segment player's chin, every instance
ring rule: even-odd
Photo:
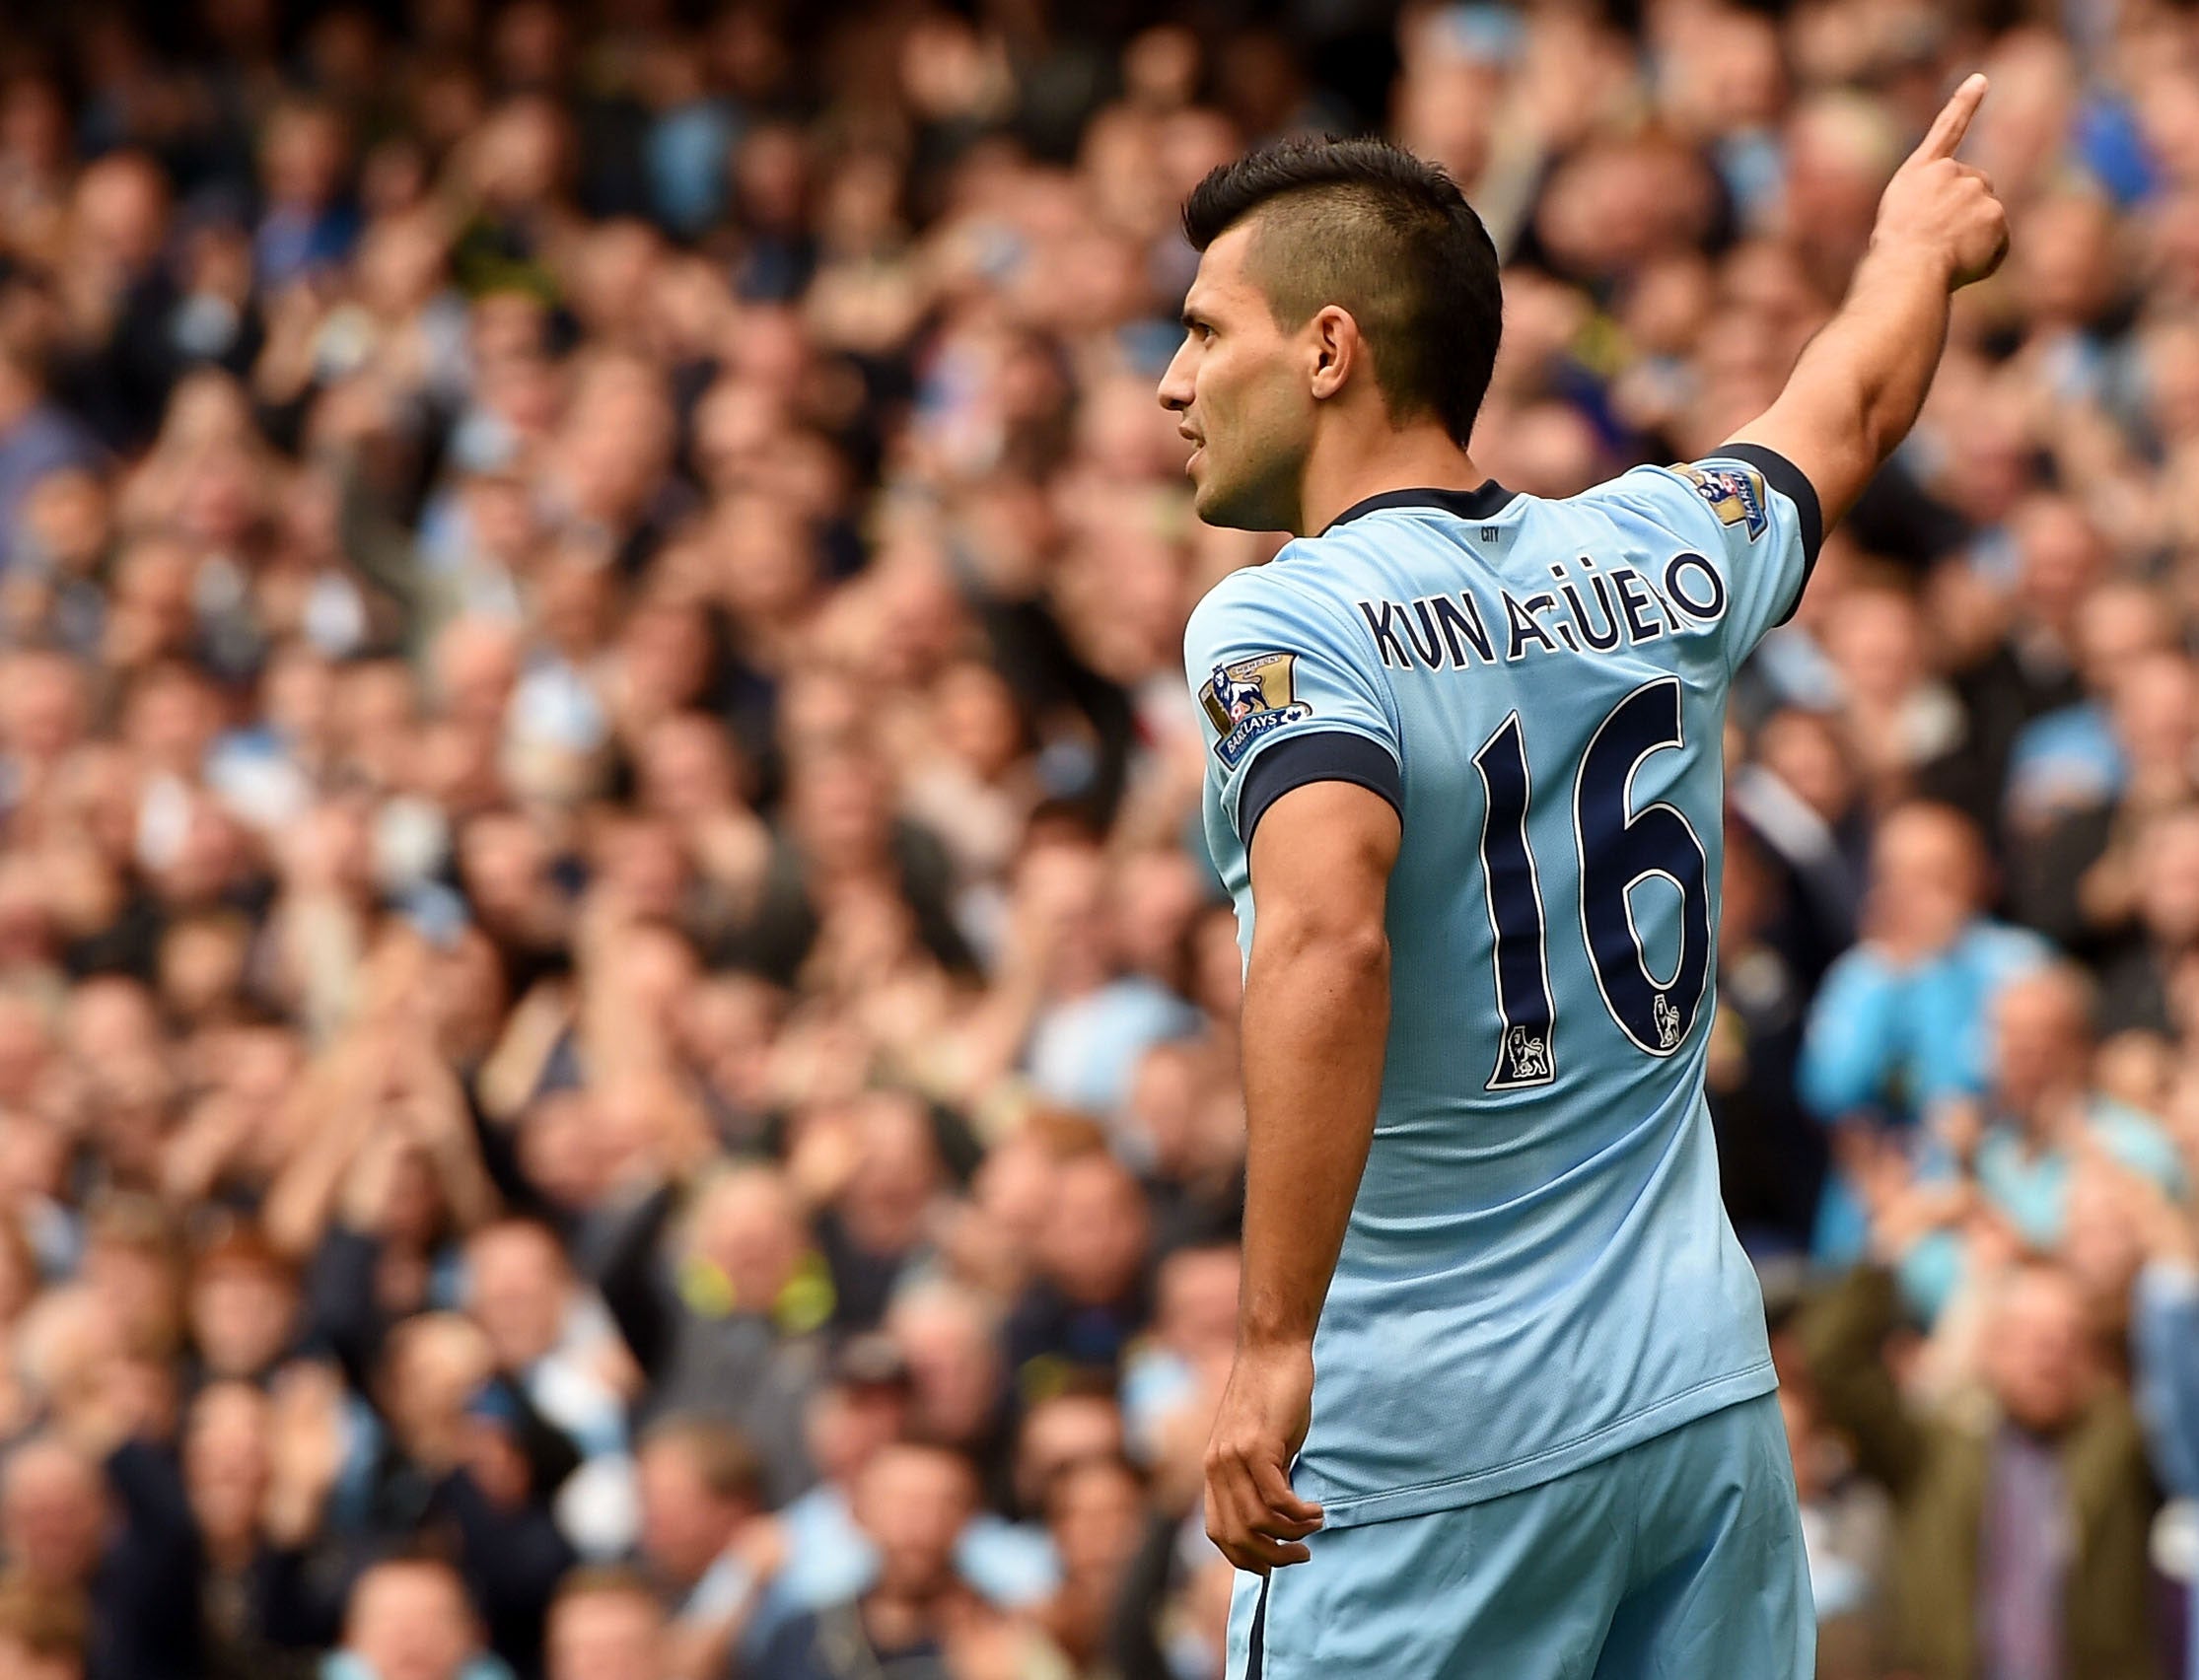
[[[1227,485],[1209,471],[1202,473],[1198,468],[1204,464],[1195,456],[1191,471],[1193,485],[1193,511],[1202,522],[1212,526],[1225,528],[1263,529],[1267,527],[1250,521],[1241,499],[1230,496]]]

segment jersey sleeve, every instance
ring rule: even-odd
[[[1591,494],[1647,518],[1716,566],[1726,602],[1724,618],[1731,665],[1738,667],[1768,630],[1787,621],[1799,605],[1822,541],[1822,515],[1814,487],[1801,469],[1777,452],[1756,444],[1735,443],[1712,455],[1687,463],[1635,469]]]
[[[1367,787],[1402,810],[1402,750],[1391,699],[1369,648],[1354,645],[1348,628],[1330,608],[1278,582],[1263,568],[1236,573],[1216,587],[1193,612],[1185,634],[1185,676],[1202,719],[1208,747],[1207,773],[1225,817],[1247,850],[1260,817],[1284,793],[1312,781],[1340,781]]]

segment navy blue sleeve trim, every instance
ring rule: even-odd
[[[1398,764],[1385,748],[1366,735],[1347,731],[1325,730],[1296,735],[1269,747],[1247,769],[1238,803],[1238,832],[1248,850],[1261,815],[1286,793],[1312,782],[1333,781],[1359,785],[1383,797],[1402,814],[1403,788]]]
[[[1797,465],[1774,450],[1750,442],[1727,446],[1720,454],[1755,465],[1771,488],[1786,496],[1796,505],[1801,530],[1804,566],[1794,600],[1776,622],[1784,625],[1798,609],[1818,557],[1824,532],[1821,507],[1814,485]]]

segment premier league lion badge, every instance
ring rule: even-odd
[[[1225,768],[1235,769],[1257,740],[1269,732],[1312,716],[1312,707],[1294,697],[1295,654],[1272,653],[1215,666],[1208,684],[1201,691],[1200,700],[1219,736],[1213,747]]]
[[[1755,541],[1769,525],[1762,478],[1752,469],[1737,465],[1702,466],[1684,465],[1673,469],[1688,480],[1725,525],[1742,525],[1749,540]]]

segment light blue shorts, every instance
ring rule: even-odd
[[[1229,1680],[1809,1680],[1814,1670],[1814,1619],[1791,1463],[1776,1395],[1764,1395],[1718,1411],[1597,1463],[1507,1497],[1415,1517],[1322,1531],[1309,1538],[1311,1560],[1261,1576],[1240,1574],[1230,1616]]]

